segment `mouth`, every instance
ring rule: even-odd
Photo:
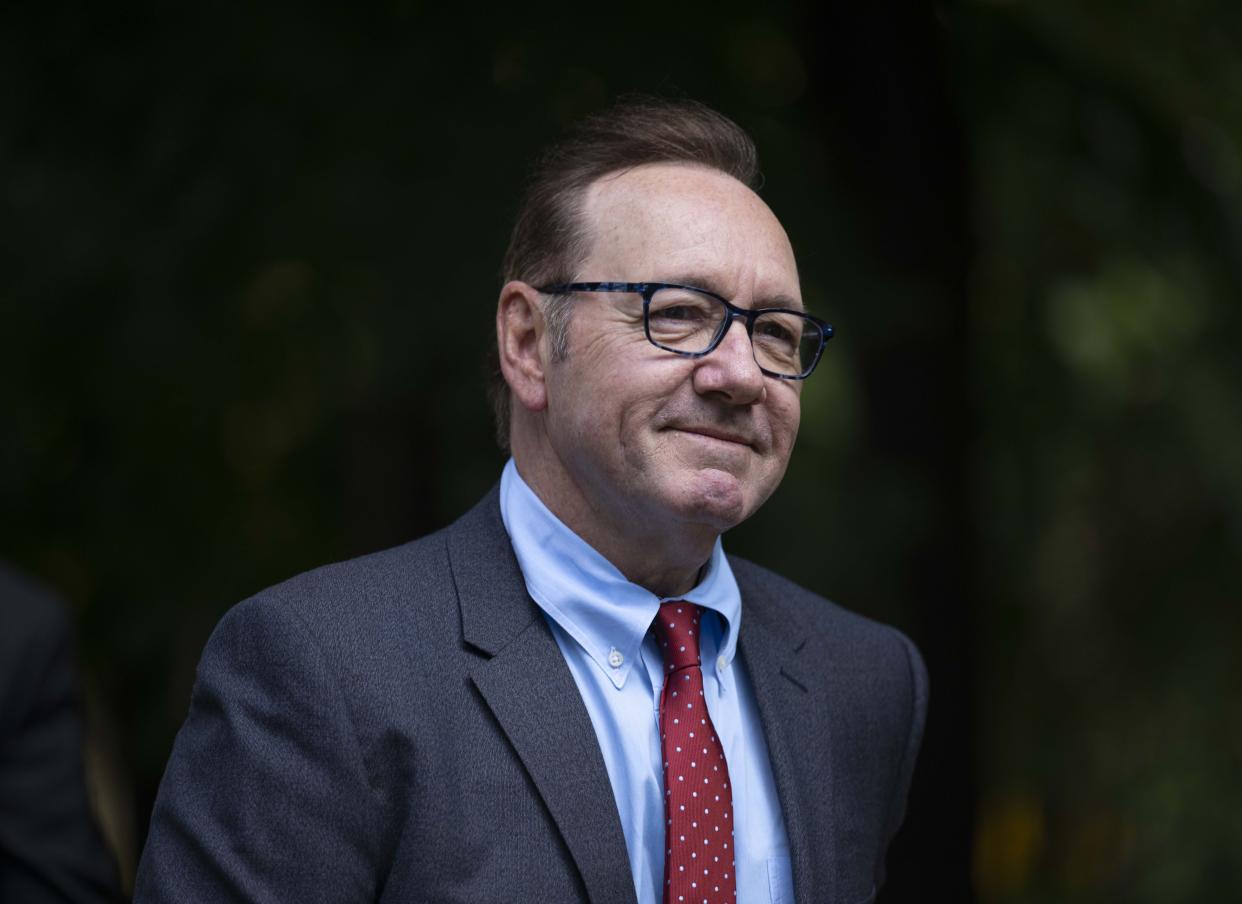
[[[711,425],[679,426],[666,428],[679,432],[712,440],[750,448],[754,448],[755,444],[751,436]]]

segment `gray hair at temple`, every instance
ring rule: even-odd
[[[692,163],[719,170],[756,191],[760,181],[757,154],[750,136],[727,117],[696,101],[631,96],[580,121],[537,159],[519,211],[503,263],[503,281],[520,280],[534,286],[573,282],[576,269],[590,252],[591,235],[582,215],[583,199],[590,184],[609,174],[655,163]],[[565,358],[570,307],[568,296],[552,296],[545,301],[544,310],[552,352],[558,358]],[[508,387],[496,365],[491,388],[498,442],[502,449],[508,449],[511,398]]]

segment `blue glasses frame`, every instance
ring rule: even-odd
[[[835,333],[833,326],[822,320],[801,310],[785,308],[769,308],[747,309],[739,307],[714,292],[697,287],[679,284],[654,282],[581,282],[553,285],[536,289],[541,293],[555,295],[582,292],[632,293],[642,296],[644,333],[649,342],[656,347],[684,357],[699,358],[708,355],[720,345],[736,318],[744,320],[748,338],[753,342],[753,330],[756,317],[766,313],[780,313],[798,316],[818,329],[820,341],[810,362],[801,374],[795,375],[776,373],[756,364],[765,375],[784,380],[804,380],[814,371],[828,342]],[[660,289],[681,289],[695,292],[714,299],[728,311],[717,332],[705,350],[697,352],[689,352],[662,345],[652,338],[649,321],[649,307],[654,294]]]

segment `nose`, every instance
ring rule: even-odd
[[[765,378],[755,359],[752,344],[743,318],[735,313],[719,346],[698,361],[694,373],[694,389],[702,395],[713,394],[724,398],[736,405],[746,405],[762,401],[766,394]]]

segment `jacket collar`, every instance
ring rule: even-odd
[[[571,673],[540,610],[529,595],[500,516],[497,486],[448,530],[447,547],[459,602],[464,643],[481,654],[469,670],[473,682],[508,737],[549,810],[582,877],[592,904],[631,904],[636,900],[620,820],[594,730]],[[817,647],[807,627],[796,619],[770,587],[734,560],[734,570],[741,590],[746,623],[739,639],[739,653],[750,677],[766,738],[791,850],[798,904],[833,899],[832,784],[827,717],[817,718],[813,698],[827,691],[813,685],[811,660]]]
[[[463,640],[481,654],[470,667],[471,679],[508,738],[549,811],[581,875],[589,900],[595,904],[634,904],[635,893],[620,819],[594,730],[571,673],[541,612],[529,596],[500,517],[496,487],[482,501],[449,529],[446,543],[462,616]]]
[[[747,623],[739,642],[740,656],[750,678],[768,747],[769,759],[781,804],[793,869],[795,898],[799,904],[836,899],[834,791],[830,721],[833,707],[825,700],[832,690],[822,686],[826,672],[813,661],[825,652],[804,623],[794,614],[769,582],[757,579],[753,566],[732,560],[741,590]]]

